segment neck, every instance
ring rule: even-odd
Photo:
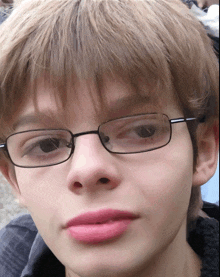
[[[138,275],[141,277],[171,277],[169,276],[176,277],[200,277],[201,275],[202,262],[198,255],[195,253],[188,243],[186,239],[186,229],[184,224],[171,244],[159,255],[155,255],[155,259],[147,269],[144,275]]]

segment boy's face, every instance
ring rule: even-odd
[[[67,161],[55,166],[29,169],[15,167],[14,185],[19,187],[20,200],[26,205],[32,216],[40,233],[48,246],[73,276],[129,276],[133,272],[135,276],[142,276],[140,272],[145,272],[145,267],[156,261],[160,254],[185,243],[186,239],[186,219],[193,179],[193,149],[186,123],[172,125],[173,132],[171,142],[163,148],[144,153],[121,155],[109,153],[102,145],[97,135],[93,134],[77,137],[73,156]],[[133,114],[157,112],[166,114],[170,119],[184,116],[170,96],[162,103],[154,102],[127,106],[121,109],[117,109],[117,103],[121,102],[122,98],[133,94],[131,87],[122,81],[113,79],[106,81],[102,92],[106,97],[107,108],[104,110],[98,105],[95,110],[93,102],[97,100],[91,97],[96,88],[91,83],[89,87],[83,82],[77,84],[74,89],[77,93],[77,100],[73,93],[68,95],[67,105],[64,112],[59,109],[50,93],[50,88],[39,85],[37,102],[41,112],[45,114],[49,111],[55,115],[49,121],[37,122],[27,122],[17,127],[16,131],[45,128],[67,128],[74,133],[96,130],[101,123],[107,120]],[[129,211],[137,215],[137,219],[131,221],[127,229],[122,235],[115,239],[95,244],[79,242],[69,235],[65,225],[71,219],[85,212],[102,210],[111,209]],[[33,100],[26,103],[24,108],[20,114],[20,118],[34,112]]]

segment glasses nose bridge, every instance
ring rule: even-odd
[[[97,130],[90,131],[78,133],[75,134],[71,133],[72,135],[72,148],[71,155],[72,155],[75,149],[76,143],[75,139],[78,137],[86,135],[94,134],[98,135],[99,140],[103,146],[103,144],[102,141],[100,137],[99,129]]]
[[[76,142],[75,139],[78,137],[86,135],[94,134],[98,135],[98,136],[100,140],[99,131],[100,130],[94,130],[92,131],[83,132],[77,133],[75,134],[71,133],[72,137],[72,154],[74,151],[75,146]]]
[[[98,130],[94,130],[94,131],[81,132],[81,133],[72,134],[72,137],[73,139],[84,135],[95,134],[97,134],[99,137],[99,131]]]

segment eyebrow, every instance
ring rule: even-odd
[[[107,108],[109,115],[113,115],[113,116],[118,113],[129,110],[148,103],[148,104],[152,104],[153,102],[152,97],[148,96],[134,95],[126,95],[125,97],[119,98]],[[26,125],[31,124],[43,124],[48,127],[48,124],[53,125],[51,124],[61,125],[61,120],[58,120],[57,116],[52,111],[50,112],[46,111],[48,112],[31,113],[20,117],[13,125],[13,129],[15,130],[19,127],[20,128]]]
[[[53,113],[49,113],[42,112],[35,114],[36,113],[31,113],[23,116],[18,119],[13,125],[13,128],[14,130],[18,128],[18,127],[22,127],[29,124],[37,124],[42,123],[40,124],[45,124],[45,125],[49,123],[51,124],[53,123],[57,123],[58,121]]]
[[[131,95],[125,96],[116,100],[108,109],[109,113],[114,114],[114,112],[118,112],[138,107],[147,104],[151,104],[152,106],[155,102],[152,97],[153,96],[145,95],[147,96],[142,96],[138,94],[134,95],[135,94]]]

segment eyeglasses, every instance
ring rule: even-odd
[[[68,161],[74,152],[76,140],[77,137],[90,134],[97,134],[103,146],[108,152],[118,154],[128,154],[139,153],[156,150],[165,146],[170,142],[172,135],[172,124],[196,120],[196,118],[183,118],[169,119],[167,115],[163,114],[153,113],[151,114],[146,114],[129,116],[109,121],[100,125],[96,131],[91,131],[74,134],[71,131],[63,129],[42,129],[32,130],[15,133],[9,136],[4,144],[0,144],[0,149],[5,150],[11,161],[16,166],[26,168],[32,168],[52,166]]]

